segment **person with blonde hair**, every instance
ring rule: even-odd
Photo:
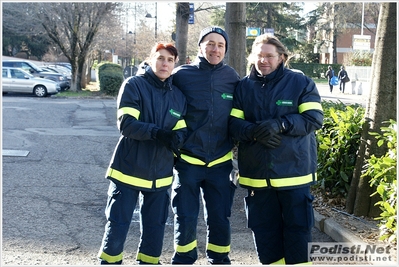
[[[308,243],[312,241],[311,232],[314,223],[312,202],[313,198],[309,187],[317,181],[317,148],[315,131],[322,127],[323,117],[321,98],[314,82],[302,73],[287,68],[288,52],[284,45],[275,36],[261,35],[254,40],[251,53],[248,59],[251,64],[250,73],[240,81],[234,94],[229,126],[229,131],[238,144],[238,164],[239,176],[238,180],[240,187],[247,189],[245,204],[248,226],[252,230],[256,249],[259,260],[262,264],[293,264],[308,263]]]

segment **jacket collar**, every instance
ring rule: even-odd
[[[197,59],[195,62],[196,66],[197,64],[199,68],[200,69],[210,70],[222,67],[224,64],[223,60],[219,63],[216,65],[210,64],[205,58],[205,57],[199,55],[198,54]]]
[[[258,80],[263,82],[265,83],[271,81],[276,80],[283,76],[284,68],[284,63],[281,63],[277,69],[271,73],[267,75],[263,76],[257,71],[254,65],[251,66],[251,71],[249,75],[249,78],[254,80]]]

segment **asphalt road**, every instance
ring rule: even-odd
[[[41,98],[10,94],[2,97],[2,208],[2,265],[97,265],[96,257],[101,241],[105,222],[104,211],[108,181],[103,178],[119,136],[116,126],[116,99],[85,99]],[[247,240],[248,246],[247,257],[255,257],[251,233],[245,224],[245,213],[243,209],[243,190],[239,188],[235,202],[233,215],[231,219],[233,233],[235,240]],[[131,233],[126,244],[126,250],[129,250],[130,260],[134,259],[139,231],[137,215],[133,220]],[[165,249],[173,250],[172,233],[172,213],[171,211],[165,236]],[[315,242],[333,242],[331,238],[314,228],[313,235]],[[206,236],[205,225],[199,219],[199,235]]]

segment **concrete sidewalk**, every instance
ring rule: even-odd
[[[368,94],[363,93],[359,95],[360,94],[352,94],[352,93],[350,88],[346,89],[345,88],[345,93],[341,93],[339,90],[339,86],[334,86],[333,89],[332,93],[330,93],[329,86],[327,83],[323,84],[317,83],[316,86],[322,99],[323,100],[330,101],[328,100],[335,101],[340,101],[346,104],[361,104],[362,106],[366,106],[366,103],[368,98]]]

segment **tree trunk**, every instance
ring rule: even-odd
[[[179,61],[178,65],[180,65],[185,64],[186,60],[187,53],[188,31],[189,9],[189,3],[187,2],[178,2],[180,3],[176,3],[176,47],[178,51],[179,57]]]
[[[245,2],[226,2],[226,19],[225,28],[227,33],[229,37],[229,41],[228,50],[226,56],[225,62],[235,69],[242,78],[246,75],[246,58],[245,60],[246,52],[246,6]]]
[[[336,19],[337,21],[337,15],[338,5],[334,3],[333,6],[333,27],[332,34],[333,32],[332,49],[332,62],[333,64],[337,64],[337,41],[338,37],[337,24]]]
[[[87,84],[87,64],[85,64],[87,63],[83,64],[82,74],[81,79],[81,83],[80,81],[81,88],[85,88]]]
[[[372,132],[377,132],[381,133],[380,128],[384,123],[390,119],[396,120],[396,102],[397,98],[396,93],[396,63],[397,65],[396,56],[397,52],[396,48],[396,38],[397,34],[396,29],[396,3],[382,3],[381,6],[376,39],[375,49],[373,59],[369,99],[366,106],[366,110],[365,114],[366,122],[365,130],[369,129]],[[352,186],[357,188],[351,188],[348,198],[346,210],[352,211],[357,216],[368,216],[373,217],[378,216],[380,210],[374,205],[379,198],[370,198],[370,194],[376,189],[369,186],[370,177],[361,177],[361,171],[366,161],[372,155],[379,157],[385,154],[387,150],[384,146],[378,147],[376,139],[371,136],[368,131],[363,131],[362,136],[362,140],[359,151],[364,151],[364,157],[358,157],[356,163]]]

